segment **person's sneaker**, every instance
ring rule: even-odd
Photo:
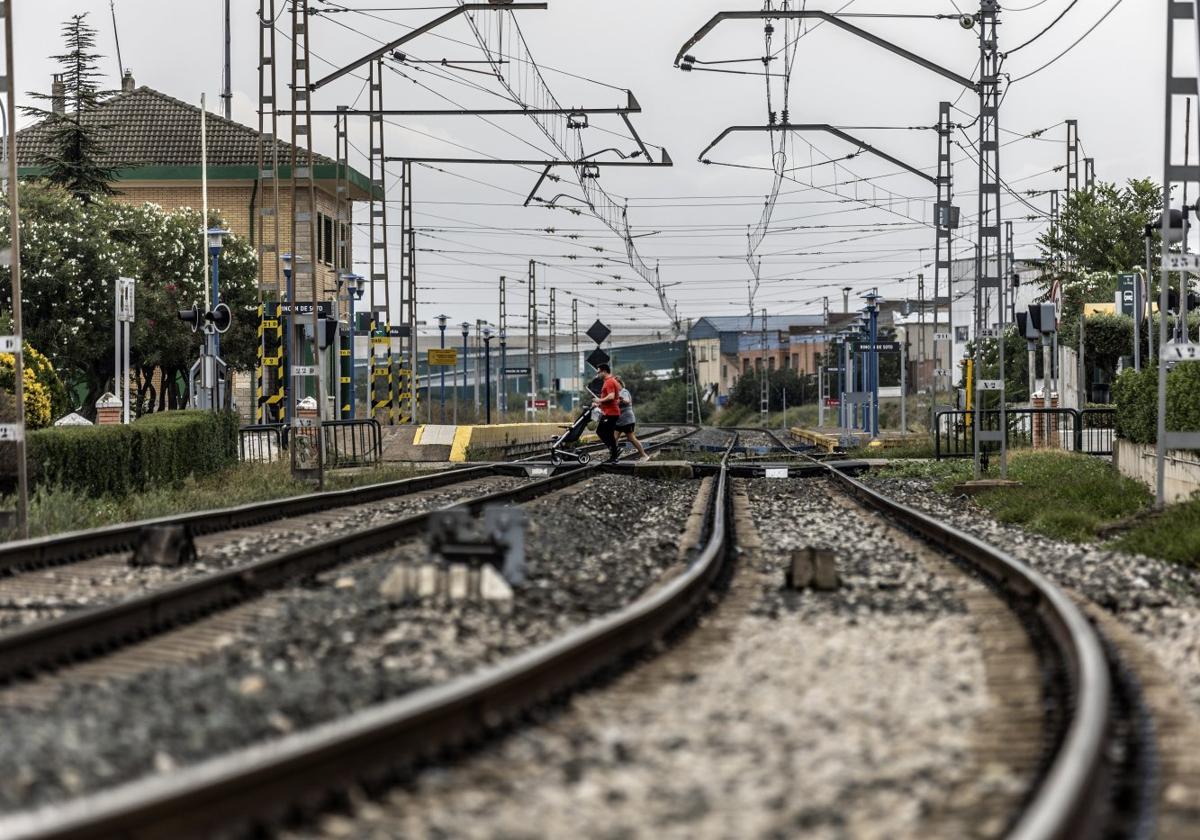
[[[644,455],[639,458],[639,462],[647,462],[651,460],[651,455],[650,457],[648,454]]]

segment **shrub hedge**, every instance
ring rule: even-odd
[[[1116,406],[1116,429],[1119,437],[1136,443],[1155,444],[1157,440],[1158,369],[1154,367],[1137,372],[1128,369],[1114,382],[1113,397]],[[1167,428],[1174,431],[1189,431],[1200,430],[1200,364],[1186,363],[1178,365],[1169,373],[1167,383]]]
[[[150,414],[127,426],[60,427],[29,432],[27,455],[31,483],[77,490],[93,495],[119,497],[149,489],[174,485],[191,476],[215,472],[237,461],[238,423],[237,415],[195,411],[176,411]]]

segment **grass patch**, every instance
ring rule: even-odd
[[[893,446],[864,446],[848,451],[847,456],[853,458],[882,458],[903,460],[904,459],[935,459],[935,451],[932,443],[924,438],[920,441],[907,442]]]
[[[1088,456],[1068,453],[1018,452],[1010,458],[1009,477],[1021,482],[1023,486],[984,493],[976,500],[1001,521],[1022,525],[1032,531],[1054,538],[1083,542],[1094,540],[1099,525],[1129,516],[1149,505],[1151,497],[1142,484],[1121,475],[1108,463]]]
[[[1087,456],[1068,453],[1034,452],[1014,452],[1010,454],[1009,477],[1023,483],[1020,487],[998,489],[975,496],[975,501],[1000,521],[1019,525],[1045,536],[1077,542],[1096,540],[1096,529],[1102,524],[1129,516],[1148,506],[1151,500],[1149,493],[1140,483],[1122,476],[1106,462]],[[939,492],[952,492],[953,486],[972,477],[972,462],[965,460],[894,463],[878,474],[885,477],[915,477],[933,479]]]
[[[38,487],[31,496],[29,514],[30,536],[44,536],[69,531],[96,528],[120,523],[286,498],[313,492],[312,486],[292,479],[288,462],[268,464],[238,464],[211,475],[188,479],[174,486],[130,494],[122,498],[96,497],[77,490],[58,487]],[[336,490],[411,477],[418,472],[410,468],[381,467],[373,470],[326,474],[326,490]],[[10,496],[1,502],[10,509],[16,505]]]
[[[1200,498],[1193,499],[1170,506],[1163,513],[1128,531],[1113,543],[1114,547],[1129,553],[1136,553],[1193,566],[1200,565]]]

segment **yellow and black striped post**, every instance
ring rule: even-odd
[[[283,324],[279,314],[279,303],[265,302],[259,306],[256,423],[281,423],[281,410],[284,404],[285,388],[282,372],[286,365],[284,355]]]
[[[376,320],[379,314],[373,313],[370,328],[371,391],[372,416],[381,423],[390,423],[392,386],[391,381],[392,373],[389,331],[388,323]]]
[[[400,367],[397,378],[398,384],[397,407],[396,411],[400,425],[407,425],[412,423],[416,410],[416,404],[413,391],[413,379],[411,370]]]
[[[256,365],[256,400],[254,418],[256,424],[264,423],[265,401],[265,394],[268,388],[266,367],[264,363],[265,357],[265,304],[260,303],[257,312],[258,319],[257,334]]]

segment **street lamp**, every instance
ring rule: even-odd
[[[490,366],[490,342],[493,337],[493,329],[488,325],[484,325],[482,329],[482,337],[484,344],[485,382],[485,421],[487,425],[491,425],[491,389]]]
[[[469,348],[468,343],[471,326],[471,322],[463,321],[460,325],[463,341],[463,359],[462,363],[463,379],[463,392],[465,393],[468,386],[468,364]],[[455,388],[455,422],[457,425],[457,408],[459,400],[459,389]]]
[[[440,422],[444,425],[445,417],[445,367],[440,365]],[[445,333],[449,315],[439,315],[437,318],[438,325],[440,332],[440,349],[445,349]]]
[[[208,249],[211,259],[212,271],[211,310],[215,311],[217,306],[220,302],[219,283],[219,256],[223,248],[224,237],[230,232],[215,226],[207,230]],[[219,356],[220,346],[219,335],[213,330],[211,337],[212,356]]]
[[[289,309],[294,296],[292,264],[292,253],[285,253],[281,255],[282,268],[285,279],[284,300],[280,308],[280,316],[283,320],[285,325],[284,336],[285,344],[284,353],[286,366],[283,379],[285,395],[284,404],[284,423],[290,423],[293,415],[292,407],[293,387],[291,371],[293,366],[292,343],[293,324],[292,315]]]

